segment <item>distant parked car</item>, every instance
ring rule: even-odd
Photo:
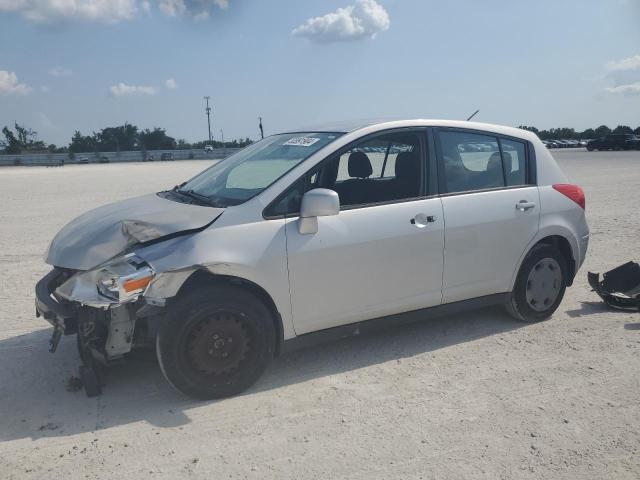
[[[110,163],[110,159],[106,156],[101,156],[99,159],[99,163]]]
[[[88,164],[89,162],[89,161],[88,157],[84,156],[80,156],[82,157],[78,157],[77,163],[80,164]]]
[[[174,159],[172,153],[162,153],[160,159],[162,161],[169,161]]]
[[[145,154],[143,158],[143,161],[147,162],[152,161],[154,161],[154,158],[152,154]]]
[[[204,151],[207,152],[212,152],[214,150],[212,145],[205,145],[204,147]]]
[[[600,150],[621,150],[640,149],[640,137],[632,134],[610,134],[588,142],[587,147],[587,151]]]

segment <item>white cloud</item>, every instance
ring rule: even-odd
[[[4,70],[0,70],[0,95],[25,95],[31,92],[32,88],[25,84],[17,82],[19,81],[15,73]]]
[[[49,72],[50,75],[56,77],[61,77],[73,75],[71,69],[66,68],[58,66],[57,66],[50,69]]]
[[[159,0],[159,10],[166,15],[171,17],[190,16],[196,21],[203,21],[209,19],[212,9],[215,7],[222,10],[226,10],[229,6],[229,0]]]
[[[355,4],[343,8],[339,8],[334,12],[329,13],[323,16],[311,18],[293,30],[292,35],[304,36],[314,41],[325,43],[329,42],[353,40],[368,38],[374,38],[379,33],[389,29],[390,23],[389,15],[385,8],[374,0],[356,0]]]
[[[624,85],[620,85],[615,87],[609,87],[604,89],[609,93],[614,94],[630,95],[631,96],[636,95],[640,95],[640,82],[636,82],[636,83]]]
[[[31,22],[43,24],[57,24],[75,21],[113,23],[134,19],[139,13],[150,14],[152,9],[152,3],[155,3],[164,15],[175,17],[188,16],[198,21],[207,20],[214,9],[225,10],[229,8],[229,0],[0,0],[0,14],[4,12],[16,13]]]
[[[144,86],[128,85],[121,82],[116,85],[110,87],[109,90],[110,94],[115,97],[129,96],[150,95],[155,95],[157,92],[157,88],[150,86]]]
[[[624,59],[617,61],[612,61],[608,62],[606,66],[607,70],[612,71],[619,71],[640,70],[640,55],[635,55],[635,56]]]
[[[41,93],[48,93],[50,90],[48,86],[43,86],[45,85],[42,86],[41,85],[39,89]]]
[[[198,22],[207,21],[210,17],[210,15],[208,11],[205,10],[198,13],[193,16],[194,21]]]
[[[178,85],[175,79],[174,78],[170,78],[165,81],[165,87],[168,89],[177,89],[178,87]]]
[[[138,0],[0,0],[0,12],[12,12],[20,15],[30,21],[36,23],[54,23],[68,21],[95,21],[113,23],[134,18],[138,10],[137,6]]]
[[[165,15],[170,16],[178,16],[183,15],[186,11],[186,5],[184,0],[161,0],[159,4],[159,8]]]
[[[608,62],[605,67],[608,72],[607,76],[612,82],[614,86],[605,88],[605,91],[610,94],[625,95],[629,96],[640,95],[640,55],[636,55],[631,57],[620,60]]]

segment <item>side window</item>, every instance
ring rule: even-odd
[[[421,193],[421,183],[423,169],[420,136],[414,133],[392,133],[373,138],[356,145],[325,165],[318,175],[320,186],[334,190],[339,193],[341,207],[371,204],[419,197]]]
[[[423,158],[419,133],[403,133],[384,134],[355,145],[346,152],[322,162],[320,166],[313,169],[277,199],[265,212],[266,217],[298,214],[301,198],[306,191],[316,188],[325,188],[333,190],[339,193],[341,208],[416,198],[421,196],[423,169]]]
[[[441,131],[439,135],[444,166],[444,175],[447,191],[451,193],[500,187],[505,185],[504,180],[501,156],[497,138],[489,135],[461,132]]]
[[[507,186],[527,185],[527,180],[526,175],[527,169],[526,148],[526,144],[523,142],[511,140],[501,140],[501,144],[506,182]]]

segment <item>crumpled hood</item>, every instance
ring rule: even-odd
[[[46,262],[54,266],[80,270],[88,270],[108,260],[134,244],[147,242],[180,232],[198,229],[212,223],[225,209],[179,203],[162,198],[155,194],[149,194],[102,206],[81,215],[61,229],[50,244],[46,257]]]

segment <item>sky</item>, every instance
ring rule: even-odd
[[[223,129],[225,139],[259,136],[258,117],[262,116],[266,134],[313,124],[368,118],[430,118],[463,119],[480,108],[475,120],[514,126],[525,124],[540,128],[572,127],[580,130],[602,124],[640,126],[640,0],[329,0],[0,0],[0,127],[18,122],[35,129],[43,141],[65,146],[76,129],[87,135],[102,128],[129,122],[144,128],[163,127],[172,137],[194,141],[208,138],[204,96],[211,96],[213,138],[220,140]]]

